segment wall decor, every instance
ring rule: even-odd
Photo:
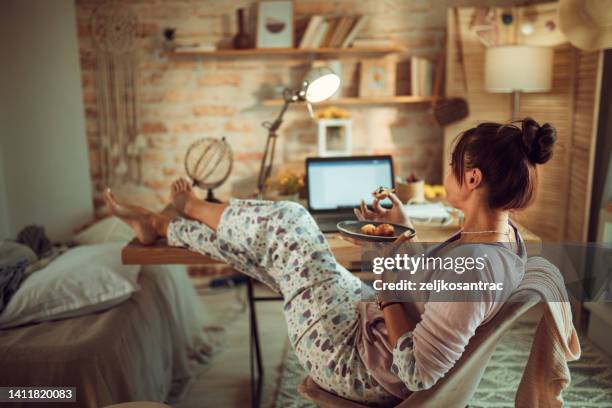
[[[386,97],[395,95],[396,71],[397,58],[394,56],[388,56],[384,58],[370,58],[361,60],[361,65],[359,87],[359,97]]]
[[[142,182],[140,153],[147,145],[146,139],[139,133],[139,124],[136,70],[137,65],[136,41],[138,30],[138,20],[135,14],[128,8],[115,1],[102,3],[92,14],[90,24],[94,48],[97,90],[96,100],[98,105],[100,134],[100,167],[103,185],[111,185],[130,181]]]
[[[293,1],[289,0],[267,0],[259,2],[258,7],[257,23],[256,42],[257,48],[292,48],[294,43],[294,26]]]
[[[352,121],[349,119],[321,119],[317,121],[318,123],[318,155],[323,157],[328,156],[348,156],[352,154]]]

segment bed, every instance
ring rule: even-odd
[[[146,266],[140,271],[139,284],[141,289],[121,304],[105,311],[62,320],[44,322],[0,331],[0,386],[76,386],[77,407],[98,407],[121,402],[140,400],[173,402],[181,398],[197,375],[207,364],[219,348],[222,332],[205,330],[203,305],[199,300],[184,268],[176,266]]]

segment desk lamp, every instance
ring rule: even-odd
[[[496,46],[487,48],[485,58],[485,87],[488,92],[497,93],[513,93],[512,114],[512,120],[517,120],[520,100],[520,92],[545,92],[550,91],[552,84],[552,71],[553,49],[549,47],[544,47],[518,45]]]
[[[306,102],[311,118],[313,114],[311,103],[317,103],[325,100],[335,94],[340,85],[340,77],[327,66],[312,67],[304,78],[300,89],[294,89],[286,88],[283,92],[284,103],[276,119],[272,122],[267,121],[262,124],[268,131],[264,154],[262,158],[258,179],[258,198],[262,199],[266,182],[270,176],[272,169],[275,151],[277,132],[281,125],[283,116],[291,103],[298,102]]]

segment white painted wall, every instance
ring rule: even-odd
[[[88,162],[82,98],[74,0],[3,0],[0,6],[0,51],[2,58],[0,65],[0,147],[1,152],[0,165],[0,238],[15,237],[17,232],[26,225],[34,223],[44,225],[50,238],[63,239],[70,237],[74,228],[92,218],[92,198]]]

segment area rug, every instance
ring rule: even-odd
[[[506,335],[496,349],[488,365],[482,380],[469,405],[471,407],[489,408],[498,407],[513,407],[515,393],[528,358],[536,323],[526,322],[515,325]],[[563,397],[567,407],[612,407],[612,360],[585,339],[581,337],[582,355],[581,360],[569,364],[572,378],[571,386],[564,392]],[[297,392],[297,387],[306,375],[292,350],[288,348],[281,374],[275,405],[276,408],[309,408],[317,406],[302,398]]]

